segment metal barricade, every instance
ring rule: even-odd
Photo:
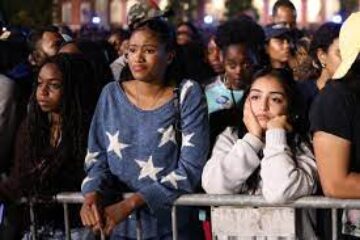
[[[336,199],[319,196],[310,196],[301,198],[289,203],[277,204],[266,202],[262,196],[242,195],[220,195],[198,194],[191,194],[187,195],[183,195],[176,200],[172,208],[172,222],[173,240],[178,240],[177,225],[177,206],[223,206],[246,207],[280,207],[305,208],[332,209],[332,239],[337,240],[337,209],[350,209],[348,208],[360,209],[360,200],[350,199]]]
[[[360,200],[352,199],[337,199],[320,196],[312,196],[304,197],[288,203],[268,203],[262,196],[244,195],[227,195],[195,194],[187,194],[180,197],[175,201],[172,207],[172,222],[173,240],[178,240],[177,223],[177,206],[223,206],[246,207],[279,207],[304,208],[331,209],[332,227],[332,239],[337,240],[337,209],[360,209]],[[81,204],[84,200],[83,196],[79,193],[59,193],[53,199],[53,201],[63,205],[64,213],[64,221],[66,240],[71,240],[70,231],[68,204]],[[34,204],[37,203],[36,199],[31,199],[27,201],[30,208],[30,219],[32,224],[30,228],[34,240],[36,239],[36,232],[34,208]],[[137,221],[137,227],[136,231],[138,240],[142,240],[142,233],[141,222],[139,218],[139,214],[135,213]],[[132,194],[124,194],[125,198]],[[100,239],[106,239],[103,234]]]
[[[55,203],[63,204],[64,214],[64,222],[65,240],[71,240],[71,234],[68,205],[71,204],[83,204],[84,198],[80,192],[66,192],[64,193],[60,193],[55,196],[51,201]],[[30,226],[30,231],[32,236],[32,240],[36,240],[36,226],[34,208],[34,204],[41,204],[42,202],[35,198],[31,199],[22,200],[22,202],[26,202],[29,204],[30,218],[31,225]],[[135,213],[137,224],[136,230],[137,240],[142,240],[142,231],[140,218],[138,212]],[[105,240],[106,238],[103,232],[101,232],[101,240]],[[131,196],[131,193],[127,193],[122,196],[125,198]]]

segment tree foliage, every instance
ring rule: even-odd
[[[256,11],[252,4],[252,0],[226,0],[225,5],[226,9],[226,16],[229,18],[235,17],[239,15],[244,12],[249,10]]]
[[[0,7],[6,20],[11,24],[32,27],[36,25],[44,25],[51,24],[52,20],[52,1],[50,0],[1,0]]]
[[[176,23],[183,21],[192,21],[197,18],[196,17],[196,10],[198,6],[199,3],[200,5],[202,1],[196,0],[181,0],[183,1],[175,0],[170,0],[168,8],[173,10],[175,14],[172,20]]]

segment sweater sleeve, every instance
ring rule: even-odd
[[[317,175],[317,169],[314,157],[311,151],[307,147],[302,146],[303,151],[297,153],[294,157],[287,143],[285,130],[281,129],[273,129],[266,132],[266,145],[264,151],[264,157],[261,162],[261,169],[260,173],[262,180],[262,193],[265,199],[270,202],[276,202],[281,203],[314,193],[316,189]]]
[[[17,132],[15,144],[14,163],[12,167],[8,177],[0,183],[0,201],[13,201],[17,199],[17,198],[21,196],[21,191],[22,183],[32,183],[32,179],[27,176],[28,171],[29,173],[29,163],[24,161],[25,149],[26,144],[25,138],[27,134],[26,127],[26,120],[23,120]],[[24,181],[24,176],[26,176],[26,181]]]
[[[9,79],[0,73],[0,147],[0,172],[5,172],[11,163],[10,154],[12,150],[12,145],[16,132],[16,101],[15,82]]]
[[[100,97],[96,107],[89,131],[87,156],[86,154],[84,169],[85,167],[86,176],[82,183],[81,188],[82,193],[84,194],[95,191],[100,192],[102,191],[102,187],[106,180],[111,179],[111,173],[108,165],[107,158],[107,149],[105,140],[106,136],[104,136],[105,132],[103,121],[104,116],[106,116],[106,106],[108,105],[108,101],[107,94],[108,94],[107,87],[105,87]]]
[[[139,191],[152,211],[155,211],[160,208],[169,207],[177,197],[184,193],[192,193],[198,185],[201,177],[202,170],[206,160],[209,146],[209,132],[208,123],[207,106],[204,95],[199,85],[192,81],[188,80],[182,85],[180,94],[182,145],[180,146],[180,152],[175,169],[166,175],[162,177],[159,181],[155,181],[151,184],[142,187]]]
[[[218,194],[231,194],[240,193],[246,181],[257,168],[259,166],[260,162],[258,155],[263,146],[263,144],[260,139],[248,133],[241,139],[238,139],[232,132],[231,128],[227,128],[219,137],[216,142],[210,159],[205,166],[202,177],[202,186],[207,193]]]

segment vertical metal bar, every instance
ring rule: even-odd
[[[104,231],[101,231],[100,234],[100,239],[102,240],[106,240],[106,237]]]
[[[36,240],[37,239],[36,226],[34,210],[34,204],[32,200],[33,199],[29,199],[29,205],[30,221],[30,231],[32,240]]]
[[[332,238],[333,240],[337,240],[338,239],[337,232],[337,210],[336,208],[332,208],[331,210],[332,226]]]
[[[136,218],[136,232],[137,240],[142,240],[142,225],[140,216],[140,212],[138,211],[137,210],[135,214]]]
[[[178,240],[177,224],[177,218],[176,214],[177,208],[176,210],[176,205],[173,205],[172,208],[171,216],[172,218],[172,228],[173,240]]]
[[[69,214],[68,205],[67,203],[63,203],[64,215],[65,232],[65,239],[67,240],[71,240],[71,234],[69,218]]]

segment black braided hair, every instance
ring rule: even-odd
[[[56,159],[45,159],[44,169],[49,170],[40,172],[38,177],[41,179],[49,175],[49,171],[53,173],[65,162],[70,159],[84,159],[87,141],[88,130],[95,105],[97,99],[97,95],[93,80],[93,71],[89,62],[82,57],[77,55],[61,54],[47,60],[40,69],[48,64],[55,64],[62,74],[62,90],[63,92],[60,104],[61,127],[62,139],[58,149]],[[28,131],[28,144],[26,146],[25,156],[36,168],[45,156],[44,149],[49,149],[45,146],[50,146],[50,132],[51,122],[49,121],[48,114],[42,111],[36,100],[37,81],[36,80],[30,100],[27,125]]]

